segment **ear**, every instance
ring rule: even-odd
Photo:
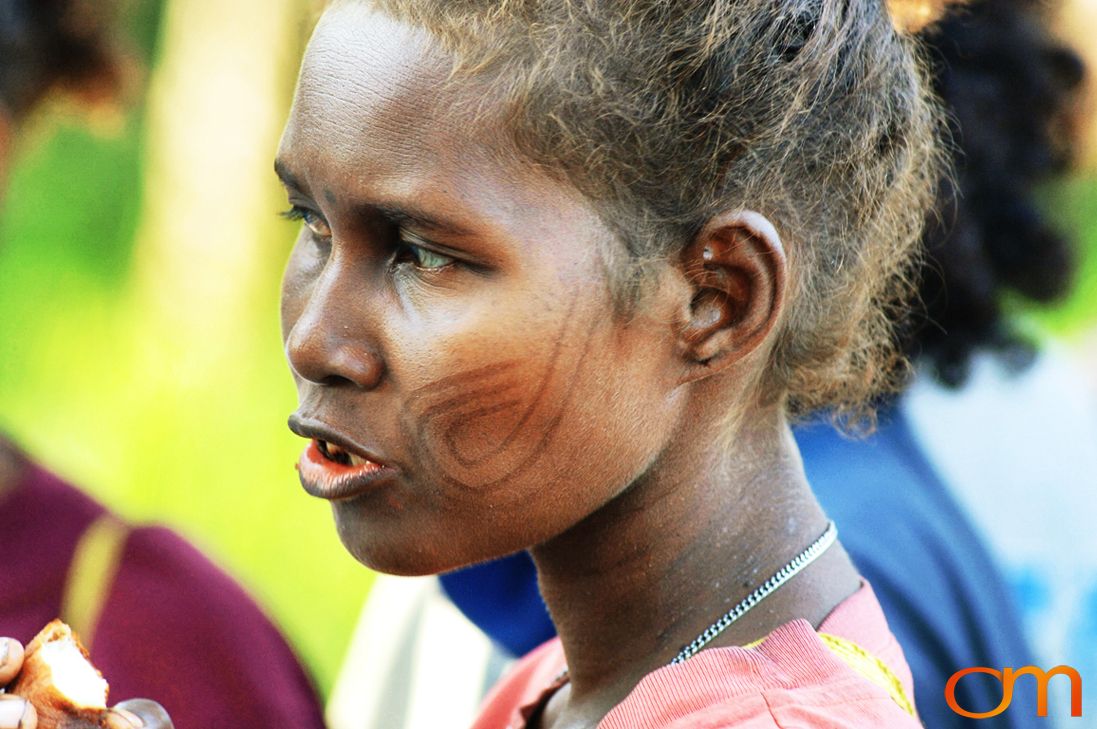
[[[692,291],[686,325],[680,331],[682,350],[688,361],[687,381],[704,377],[728,367],[756,350],[774,329],[782,313],[787,277],[787,260],[779,237],[773,225],[763,216],[753,211],[721,214],[710,220],[682,253],[680,264]]]

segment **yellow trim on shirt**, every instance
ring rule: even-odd
[[[913,717],[917,718],[916,710],[912,701],[907,695],[903,684],[886,663],[852,641],[828,633],[817,633],[829,650],[851,668],[868,680],[884,689],[897,705]],[[743,647],[750,649],[758,647],[766,640],[762,638]]]
[[[854,670],[873,683],[883,688],[900,707],[913,717],[917,717],[914,704],[906,694],[903,684],[886,663],[852,641],[826,633],[817,633],[831,651]]]
[[[70,567],[62,599],[61,617],[80,637],[84,645],[90,650],[100,616],[119,566],[122,551],[129,533],[130,528],[109,514],[97,518],[85,531],[77,545]]]

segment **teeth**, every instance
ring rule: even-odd
[[[320,441],[321,450],[327,458],[338,463],[359,467],[367,465],[375,466],[376,464],[370,460],[356,455],[329,441]]]

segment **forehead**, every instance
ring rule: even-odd
[[[468,84],[447,83],[452,61],[429,34],[370,9],[367,4],[355,2],[338,4],[324,14],[305,54],[291,116],[283,139],[282,150],[297,166],[350,168],[376,182],[395,171],[390,163],[398,162],[400,178],[455,163],[484,156],[490,139],[497,144],[502,137],[501,130],[487,131],[473,122],[475,95]]]
[[[347,2],[328,9],[318,26],[304,58],[296,96],[278,155],[278,168],[284,180],[325,208],[325,213],[377,209],[413,209],[450,221],[488,241],[507,242],[523,249],[546,248],[537,241],[562,239],[608,246],[614,237],[591,203],[580,191],[545,168],[522,158],[502,120],[506,110],[481,78],[452,79],[453,59],[427,32],[373,11],[365,2]]]

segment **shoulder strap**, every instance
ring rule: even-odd
[[[68,623],[80,637],[85,646],[90,651],[101,612],[118,569],[123,548],[130,531],[128,526],[110,514],[105,514],[94,521],[86,530],[78,542],[70,567],[61,603],[61,619]]]
[[[831,651],[853,669],[867,679],[883,688],[900,707],[913,717],[918,717],[914,705],[906,693],[903,684],[887,664],[852,641],[826,633],[817,633]]]

